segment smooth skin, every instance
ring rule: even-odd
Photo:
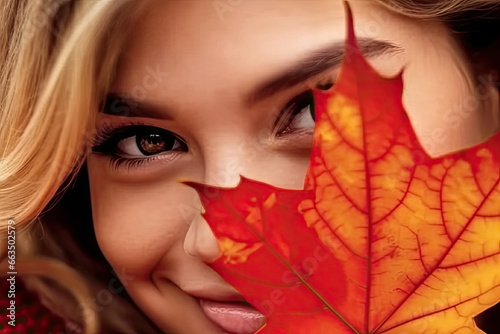
[[[275,77],[304,65],[297,65],[314,51],[334,44],[341,45],[345,35],[345,11],[341,0],[266,0],[218,1],[227,5],[219,7],[206,0],[166,1],[158,0],[151,3],[130,37],[123,52],[111,92],[130,96],[149,108],[141,113],[113,109],[99,115],[99,126],[122,127],[137,123],[167,130],[183,139],[169,146],[164,143],[173,138],[157,132],[147,148],[174,148],[145,157],[141,152],[133,135],[123,140],[108,154],[91,153],[87,160],[91,189],[92,212],[97,239],[104,255],[120,277],[131,297],[163,332],[183,334],[222,334],[222,330],[206,317],[193,294],[208,290],[222,299],[240,300],[238,293],[207,265],[219,255],[217,243],[207,224],[200,215],[201,206],[194,190],[177,181],[188,180],[222,186],[236,186],[241,175],[283,188],[302,189],[312,142],[313,121],[306,107],[284,134],[276,135],[273,126],[282,108],[296,96],[316,86],[335,79],[338,67],[324,70],[320,73],[267,94],[254,94]],[[351,5],[354,13],[357,37],[365,39],[370,62],[385,76],[394,76],[404,68],[405,91],[403,100],[418,136],[430,154],[439,155],[480,143],[498,128],[498,97],[493,89],[484,89],[478,98],[468,82],[477,80],[459,46],[442,22],[411,19],[397,15],[370,0],[352,0]],[[118,166],[110,161],[113,154],[126,159],[136,159],[134,164]],[[368,50],[379,41],[392,45],[388,52]],[[149,158],[138,165],[137,160]]]

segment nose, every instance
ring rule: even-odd
[[[220,251],[216,238],[205,220],[201,215],[196,215],[190,225],[184,240],[184,249],[187,254],[197,257],[206,262],[210,263],[214,261],[219,257]]]
[[[227,187],[233,187],[237,185],[240,178],[239,176],[242,169],[243,160],[239,157],[238,150],[234,148],[227,150],[220,149],[216,151],[209,152],[205,157],[205,164],[204,183],[212,186]],[[197,257],[205,262],[210,263],[214,261],[220,256],[220,252],[217,240],[208,224],[201,214],[197,214],[191,222],[184,240],[184,249],[187,254]]]

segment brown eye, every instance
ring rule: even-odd
[[[107,139],[102,143],[93,147],[93,152],[98,152],[105,153],[127,158],[138,158],[155,155],[172,153],[174,151],[187,153],[188,149],[183,139],[170,131],[160,128],[151,126],[133,125],[114,130],[114,133],[110,133]]]
[[[167,138],[159,134],[149,133],[150,134],[145,134],[141,136],[136,136],[137,145],[142,154],[147,155],[152,155],[160,153],[166,150],[171,150],[175,143],[175,137],[171,136]]]

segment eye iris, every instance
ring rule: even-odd
[[[166,150],[169,149],[169,146],[173,146],[174,140],[173,138],[167,141],[164,139],[162,135],[158,134],[148,133],[150,134],[145,134],[141,136],[137,136],[137,144],[141,152],[145,155],[152,155],[157,154]]]

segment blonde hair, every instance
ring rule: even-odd
[[[470,10],[483,10],[496,7],[500,4],[500,0],[377,0],[390,9],[406,16],[425,19],[450,18],[461,14]]]
[[[51,247],[51,234],[45,234],[44,242],[40,240],[44,232],[40,216],[53,200],[59,198],[80,170],[87,151],[86,142],[92,131],[96,114],[113,78],[116,65],[127,35],[147,1],[113,0],[2,0],[0,4],[0,93],[0,230],[0,239],[5,239],[8,219],[16,221],[17,269],[25,275],[40,275],[54,279],[65,287],[81,306],[83,312],[66,316],[84,324],[87,333],[97,333],[98,322],[94,311],[85,301],[91,294],[89,287],[102,288],[102,284],[92,281],[73,266],[61,264],[67,261],[57,248],[45,253],[50,257],[41,257],[44,248]],[[472,9],[487,8],[500,4],[500,0],[377,0],[392,10],[405,15],[427,19],[448,18]],[[149,328],[146,322],[138,322],[139,314],[121,300],[109,310],[110,316],[101,317],[105,329],[120,333],[147,332],[139,326]],[[52,301],[51,294],[62,293],[42,280],[28,276],[28,282]],[[6,272],[5,249],[1,248],[0,253],[2,275]],[[113,313],[119,315],[122,319],[113,319]],[[134,317],[125,320],[133,312]]]
[[[33,260],[37,252],[37,241],[33,236],[39,222],[37,218],[52,200],[68,185],[81,166],[86,152],[86,137],[92,130],[95,115],[113,77],[114,68],[131,24],[138,15],[142,6],[138,2],[126,0],[101,1],[85,0],[74,1],[66,0],[3,0],[0,5],[0,115],[2,122],[0,129],[0,217],[0,231],[4,240],[8,219],[16,221],[16,267],[18,272],[27,275],[41,275],[57,280],[77,298],[84,316],[73,320],[83,322],[88,333],[98,333],[98,323],[86,296],[90,296],[89,287],[75,269],[49,258]],[[133,331],[110,322],[115,331],[126,333]],[[40,281],[32,280],[31,285],[41,285]],[[3,262],[2,274],[6,272],[6,263]],[[1,258],[5,257],[5,249],[1,249]]]

